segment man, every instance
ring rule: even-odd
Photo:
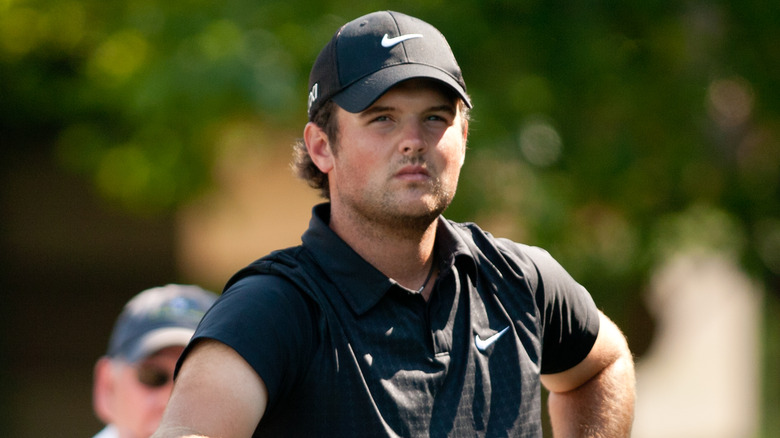
[[[95,438],[148,438],[158,426],[171,392],[173,373],[177,359],[190,339],[204,313],[216,301],[216,295],[195,286],[170,284],[165,286],[148,289],[138,294],[127,303],[117,320],[111,335],[107,354],[98,360],[95,367],[93,394],[93,407],[98,417],[107,425]]]
[[[457,224],[440,216],[453,198],[465,156],[470,102],[460,69],[444,37],[431,25],[403,14],[385,11],[365,15],[343,26],[320,53],[310,75],[309,120],[295,155],[298,172],[330,202],[316,206],[301,246],[274,252],[234,275],[223,295],[206,316],[180,360],[180,368],[170,402],[156,436],[290,437],[445,436],[541,436],[541,383],[549,390],[551,419],[556,436],[624,437],[630,434],[634,394],[633,362],[622,333],[597,309],[590,296],[545,251],[493,237],[472,224]]]

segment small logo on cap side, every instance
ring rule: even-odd
[[[318,97],[318,83],[315,83],[312,87],[312,88],[309,94],[308,99],[307,109],[310,110],[312,106],[312,105],[316,100]]]
[[[388,34],[384,34],[384,35],[381,41],[381,45],[386,48],[390,48],[402,42],[410,39],[419,38],[423,38],[423,34],[409,34],[401,35],[397,37],[390,38]]]

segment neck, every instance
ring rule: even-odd
[[[418,291],[423,285],[423,292],[430,290],[436,272],[433,256],[438,219],[434,218],[424,227],[406,227],[390,224],[385,224],[364,218],[354,218],[347,215],[339,215],[331,211],[330,228],[363,258],[387,276],[412,291]]]

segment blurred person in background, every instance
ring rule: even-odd
[[[95,438],[148,438],[158,426],[172,389],[172,378],[176,362],[184,347],[189,341],[203,315],[216,299],[216,295],[197,286],[170,284],[165,286],[148,289],[140,293],[127,302],[117,320],[111,335],[107,354],[98,360],[94,368],[93,406],[95,413],[106,426]]]

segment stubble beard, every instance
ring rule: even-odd
[[[407,212],[395,201],[390,200],[384,210],[388,212],[384,218],[385,222],[388,226],[402,230],[407,230],[411,233],[417,234],[425,231],[446,209],[452,201],[454,194],[444,190],[438,182],[434,184],[433,191],[425,197],[431,200],[426,203],[426,208],[422,211],[416,212]]]
[[[439,177],[428,183],[421,183],[417,188],[413,185],[407,189],[414,189],[427,192],[423,196],[423,206],[413,211],[403,205],[403,201],[391,190],[376,190],[365,193],[362,202],[356,202],[352,200],[344,200],[350,205],[350,209],[364,221],[373,224],[376,230],[384,230],[400,237],[416,238],[428,229],[446,209],[450,205],[456,190],[447,190]],[[425,185],[432,185],[426,189]]]

